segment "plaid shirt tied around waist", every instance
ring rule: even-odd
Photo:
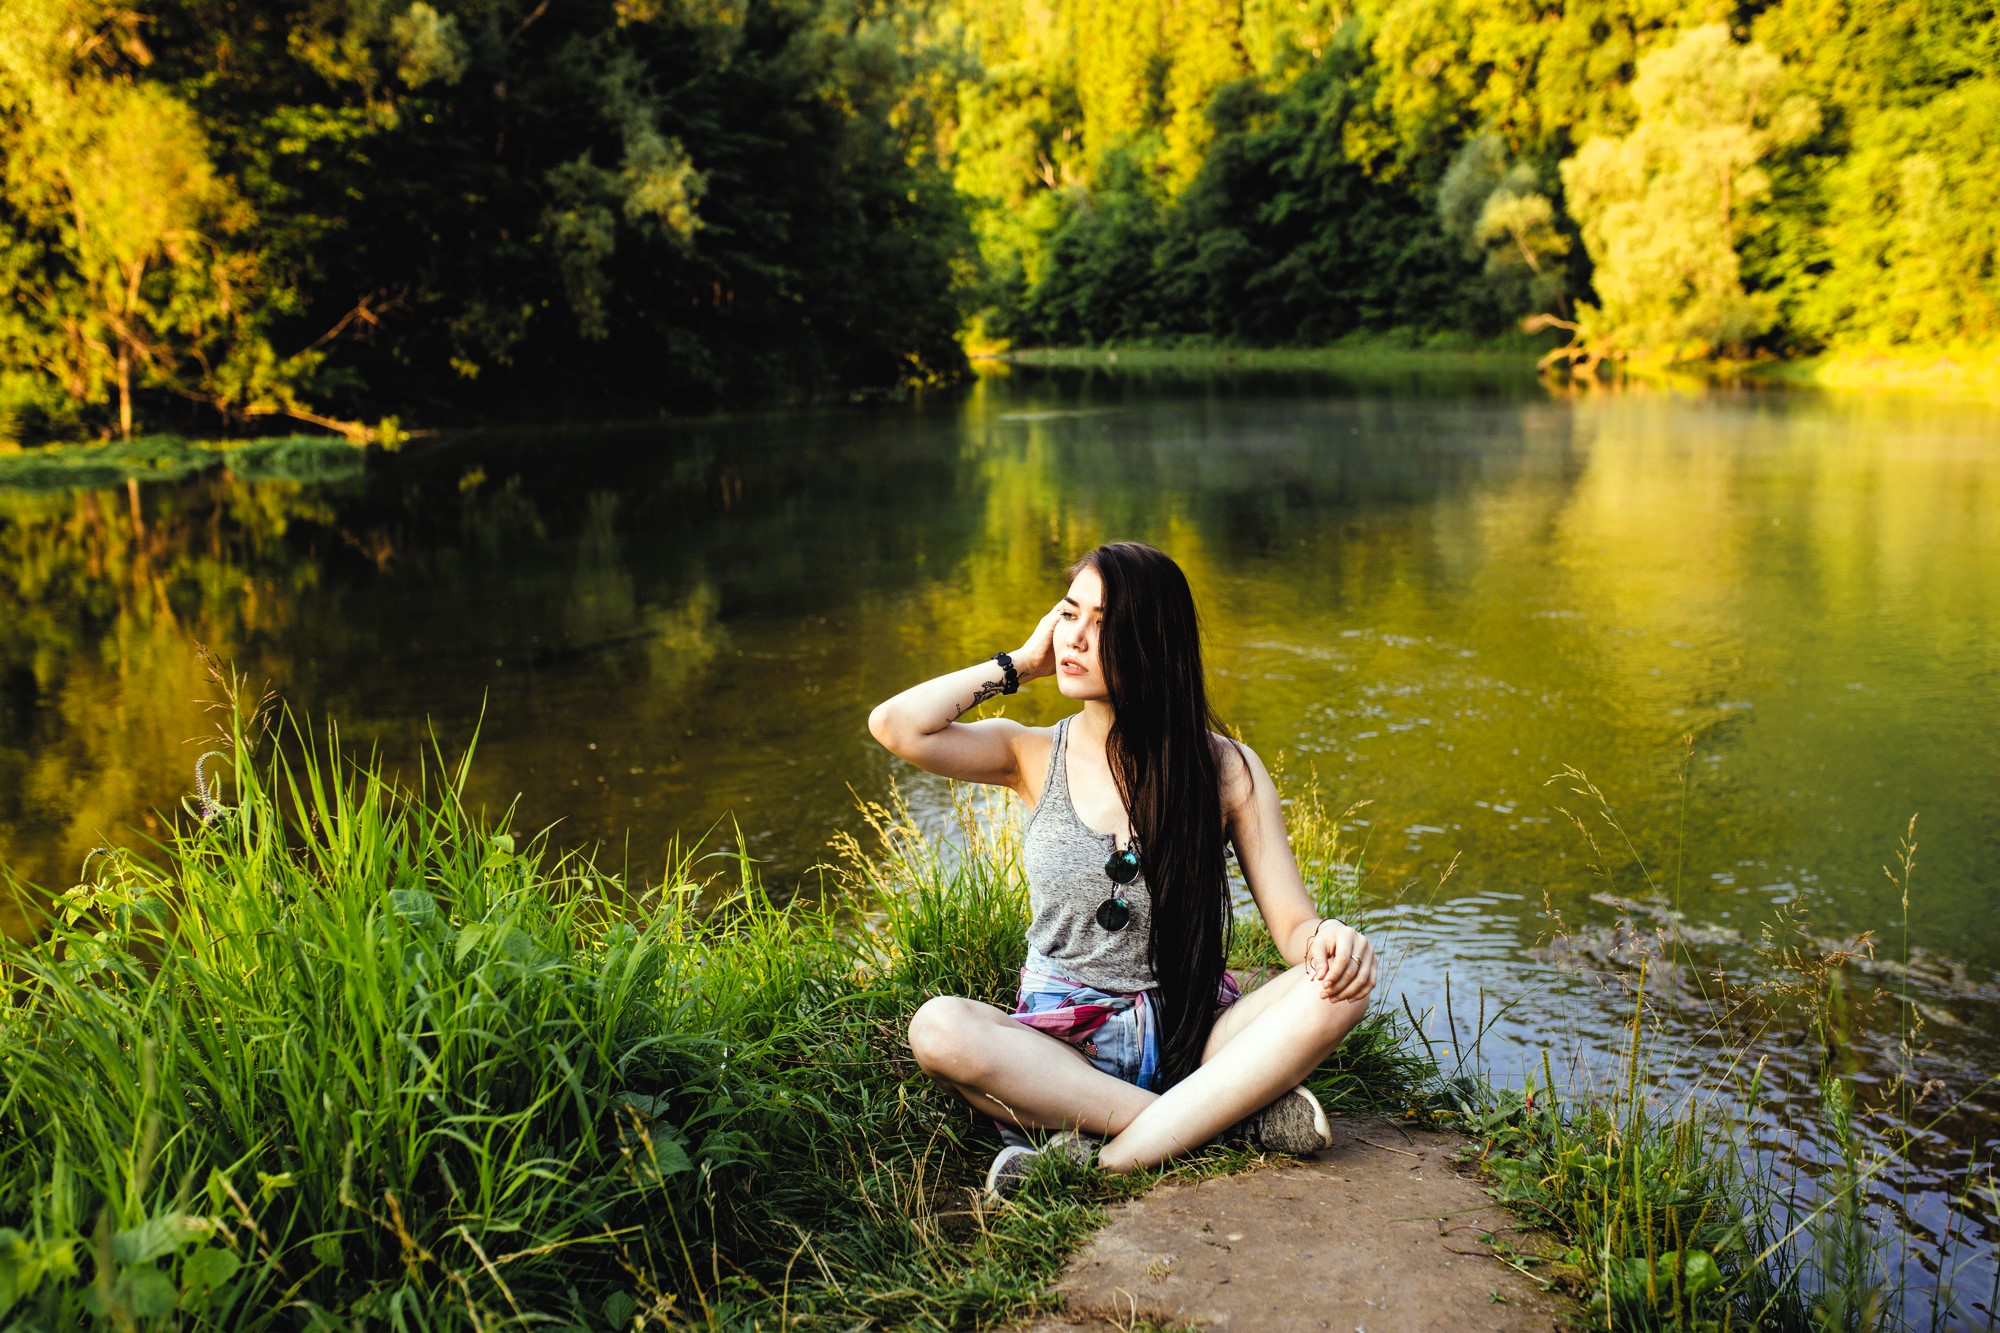
[[[1100,1068],[1097,1035],[1113,1019],[1130,1028],[1130,1042],[1118,1042],[1119,1047],[1136,1047],[1136,1069],[1130,1059],[1119,1061],[1118,1075],[1149,1091],[1157,1091],[1159,1072],[1159,1015],[1161,1002],[1158,987],[1129,993],[1102,990],[1061,975],[1049,960],[1032,952],[1022,971],[1014,1019],[1078,1048]],[[1242,993],[1233,976],[1225,970],[1216,997],[1218,1009],[1232,1003]]]

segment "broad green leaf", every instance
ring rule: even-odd
[[[1714,1258],[1706,1251],[1692,1251],[1685,1256],[1683,1270],[1687,1295],[1692,1299],[1723,1285],[1723,1275]]]
[[[435,898],[426,891],[413,889],[392,890],[389,897],[392,910],[402,919],[418,930],[428,930],[436,926],[440,919],[440,912]]]
[[[206,1238],[213,1229],[213,1224],[204,1218],[181,1213],[170,1213],[151,1218],[135,1227],[118,1232],[113,1238],[112,1257],[120,1265],[144,1264],[180,1249],[186,1245]]]
[[[226,1283],[233,1278],[242,1266],[240,1256],[229,1250],[216,1247],[207,1247],[196,1251],[187,1258],[182,1267],[182,1290],[189,1293],[207,1292]]]
[[[229,1179],[218,1169],[212,1168],[208,1176],[205,1187],[205,1194],[214,1213],[221,1213],[229,1199]]]
[[[174,1310],[179,1293],[167,1274],[157,1269],[142,1267],[128,1271],[120,1281],[124,1303],[131,1316],[141,1319],[154,1319],[166,1316]]]
[[[616,1291],[604,1300],[600,1309],[606,1321],[615,1328],[625,1328],[637,1312],[637,1303],[630,1295],[623,1291]]]
[[[621,1091],[615,1095],[618,1101],[631,1108],[647,1119],[655,1119],[665,1115],[670,1103],[666,1097],[627,1091]]]
[[[4,1315],[21,1297],[31,1293],[38,1273],[31,1274],[29,1268],[32,1261],[27,1254],[27,1248],[18,1232],[11,1229],[0,1228],[0,1315]]]
[[[683,1141],[677,1138],[654,1138],[653,1151],[662,1176],[670,1176],[694,1170],[694,1164],[686,1150]]]

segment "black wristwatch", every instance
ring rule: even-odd
[[[1017,692],[1020,686],[1019,678],[1010,656],[1005,652],[1000,652],[995,654],[994,660],[1002,667],[1005,679],[1003,693],[1010,695]]]

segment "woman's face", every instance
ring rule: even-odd
[[[1053,633],[1057,688],[1065,697],[1079,701],[1106,699],[1109,695],[1099,650],[1103,613],[1103,589],[1101,577],[1095,569],[1087,566],[1078,573],[1066,593]]]

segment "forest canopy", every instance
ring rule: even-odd
[[[1968,0],[1797,0],[1702,7],[1641,0],[848,0],[9,0],[0,80],[0,440],[103,434],[182,423],[246,433],[309,423],[362,435],[386,417],[434,425],[507,413],[626,413],[947,381],[964,371],[963,347],[1128,341],[1314,344],[1369,334],[1493,336],[1537,315],[1572,328],[1587,355],[1642,365],[1839,350],[1993,348],[2000,330],[2000,17]]]

